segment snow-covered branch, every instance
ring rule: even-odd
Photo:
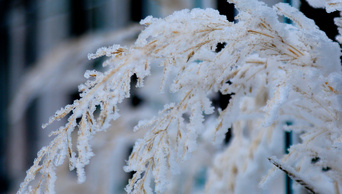
[[[71,170],[76,168],[80,183],[85,180],[84,168],[93,156],[89,141],[97,132],[104,131],[110,126],[110,122],[119,118],[118,104],[130,96],[130,82],[132,74],[137,76],[137,87],[143,87],[144,79],[151,74],[151,66],[158,64],[164,72],[160,90],[176,93],[179,99],[166,105],[154,118],[140,122],[134,130],[147,129],[145,137],[137,141],[127,163],[125,171],[136,171],[125,190],[130,193],[164,193],[171,176],[179,171],[179,164],[191,156],[204,134],[211,141],[220,142],[229,128],[233,127],[233,139],[225,151],[217,155],[210,171],[206,188],[207,192],[232,192],[243,191],[247,175],[258,172],[248,183],[256,186],[271,167],[263,162],[273,155],[283,156],[277,152],[282,145],[277,139],[282,129],[294,131],[301,135],[302,142],[291,147],[287,156],[282,159],[281,168],[293,170],[292,174],[311,183],[324,182],[331,191],[342,184],[341,151],[341,124],[342,119],[341,108],[342,77],[340,58],[341,54],[339,45],[328,38],[316,25],[297,10],[286,4],[280,3],[271,8],[255,0],[232,0],[239,12],[236,23],[230,22],[213,9],[196,9],[179,11],[163,19],[148,17],[140,23],[147,27],[142,31],[134,45],[130,47],[114,46],[100,49],[88,58],[106,56],[110,58],[103,64],[109,68],[106,72],[88,71],[84,74],[88,81],[79,86],[80,99],[60,110],[49,120],[49,124],[70,114],[67,124],[52,133],[55,139],[40,151],[18,193],[24,193],[30,189],[29,185],[39,171],[43,175],[32,191],[41,190],[53,192],[56,166],[61,165],[65,158],[69,158],[69,165]],[[234,95],[226,109],[220,111],[214,125],[207,125],[207,116],[215,112],[214,108],[211,104],[210,95],[216,92]],[[78,128],[77,150],[73,150],[71,133]],[[294,25],[279,22],[278,16],[286,16],[293,21]],[[225,43],[225,47],[219,52],[215,52],[218,43]],[[230,184],[223,184],[221,180],[230,175]],[[309,162],[316,157],[320,159],[318,163]],[[273,164],[280,164],[277,159],[273,159]],[[172,79],[172,83],[168,84],[165,80]],[[291,125],[286,127],[285,123],[290,121]],[[320,170],[329,167],[327,172]]]

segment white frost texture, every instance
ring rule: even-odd
[[[94,54],[88,55],[91,59],[106,55],[108,59],[104,64],[108,69],[103,72],[93,70],[84,73],[88,81],[79,86],[80,99],[60,110],[49,120],[49,124],[70,114],[66,124],[50,134],[55,137],[51,143],[40,151],[33,165],[27,172],[27,176],[17,193],[33,192],[54,193],[55,170],[66,158],[69,162],[70,171],[76,168],[79,182],[84,182],[86,174],[84,169],[94,155],[90,141],[97,132],[105,131],[119,116],[118,104],[130,97],[131,85],[131,77],[136,74],[136,87],[144,87],[144,80],[155,72],[151,70],[159,67],[161,80],[156,89],[148,89],[147,95],[153,96],[153,92],[171,92],[177,97],[170,101],[163,99],[164,107],[152,119],[141,121],[133,130],[146,130],[144,136],[137,140],[124,168],[125,172],[135,172],[125,189],[129,193],[171,193],[177,174],[184,172],[187,161],[197,161],[207,168],[205,185],[200,192],[205,193],[278,193],[275,187],[281,178],[281,172],[288,174],[295,182],[311,192],[322,193],[339,193],[342,188],[342,77],[339,44],[328,38],[315,24],[296,9],[284,3],[280,3],[271,8],[256,0],[230,0],[238,10],[235,22],[230,22],[216,10],[210,9],[181,10],[163,19],[148,17],[140,23],[145,27],[132,47],[123,47],[116,45],[106,48],[101,48]],[[310,0],[313,6],[326,8],[328,12],[341,9],[341,2],[336,0],[316,1]],[[232,96],[227,107],[222,110],[213,107],[212,96],[218,93]],[[284,153],[284,131],[291,131],[299,136],[300,140],[290,147],[288,155]],[[213,145],[211,157],[203,158],[201,154],[207,145]],[[229,144],[224,146],[222,142],[228,129],[233,133]],[[295,23],[289,24],[280,22],[282,15],[290,19]],[[221,51],[216,50],[218,43],[224,43],[225,47]],[[77,139],[70,134],[77,129]]]

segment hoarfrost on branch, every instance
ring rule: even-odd
[[[342,118],[342,82],[339,44],[329,39],[315,24],[296,9],[284,3],[280,3],[271,8],[255,0],[231,0],[238,10],[237,23],[230,22],[213,9],[196,9],[179,11],[163,19],[148,17],[140,23],[146,26],[132,47],[123,47],[116,45],[106,48],[101,48],[94,54],[88,55],[91,59],[104,56],[110,57],[103,65],[109,68],[104,72],[92,70],[85,73],[87,82],[79,86],[80,99],[56,112],[47,125],[70,114],[67,124],[52,132],[51,136],[55,137],[51,143],[40,150],[18,193],[42,191],[50,193],[54,193],[55,169],[68,157],[70,170],[76,169],[79,182],[85,182],[85,167],[94,155],[89,142],[97,132],[104,131],[120,116],[117,105],[130,96],[130,77],[135,74],[137,78],[137,87],[143,87],[144,79],[150,75],[153,64],[158,64],[163,70],[163,78],[161,82],[160,90],[176,93],[179,100],[168,104],[152,119],[139,122],[134,130],[148,129],[143,138],[136,141],[124,171],[135,171],[125,190],[129,193],[161,193],[166,191],[172,175],[180,171],[180,164],[191,156],[201,142],[206,140],[219,144],[229,128],[233,127],[233,139],[226,150],[216,155],[209,171],[205,191],[211,193],[246,192],[246,183],[251,187],[267,187],[267,179],[271,179],[276,171],[263,161],[269,157],[272,164],[287,173],[296,181],[312,191],[326,193],[338,192],[342,184],[341,152],[342,146],[341,126]],[[282,129],[291,130],[301,135],[301,142],[292,146],[286,156],[279,155],[279,135]],[[216,92],[233,95],[228,107],[218,111],[217,118],[209,95]],[[329,12],[342,9],[342,1],[317,1],[309,0],[313,6],[324,7]],[[72,146],[72,133],[77,127],[78,133],[76,151]],[[292,20],[294,24],[286,24],[279,21],[279,16],[284,16]],[[219,52],[214,52],[218,43],[225,43],[225,47]],[[36,184],[31,185],[37,174],[41,174]],[[341,18],[336,18],[336,24],[340,28]],[[325,167],[330,167],[328,172],[321,171]],[[312,158],[319,158],[319,162],[312,162]],[[285,125],[286,121],[291,121],[291,125]],[[185,119],[184,115],[189,115],[189,120]],[[172,79],[172,84],[165,81]],[[99,106],[99,113],[94,113]],[[278,160],[274,155],[283,158]],[[269,169],[269,175],[264,177]]]

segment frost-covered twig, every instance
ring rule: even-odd
[[[310,185],[308,180],[305,180],[305,177],[303,177],[299,174],[295,172],[295,170],[290,167],[287,166],[282,164],[279,160],[273,157],[269,158],[268,158],[270,162],[278,168],[283,171],[290,177],[297,182],[303,186],[309,191],[312,193],[320,193],[312,186],[314,185]]]
[[[113,32],[89,34],[77,39],[71,40],[66,43],[63,43],[55,48],[44,57],[31,69],[23,76],[21,85],[19,87],[10,106],[10,119],[12,124],[21,119],[28,105],[32,100],[43,92],[47,92],[57,88],[72,88],[74,90],[76,86],[83,82],[82,74],[89,66],[90,62],[86,60],[85,55],[103,45],[107,45],[112,43],[121,44],[125,44],[137,36],[142,28],[138,25],[133,25],[124,29]],[[69,71],[66,75],[65,71]]]
[[[196,148],[200,132],[205,132],[217,142],[223,139],[227,129],[233,126],[235,136],[224,154],[218,155],[216,160],[229,160],[228,164],[239,164],[224,166],[225,171],[232,173],[231,187],[227,190],[216,180],[223,176],[217,171],[225,162],[216,162],[210,176],[206,190],[238,191],[243,188],[243,180],[249,174],[258,173],[250,182],[254,184],[260,180],[261,174],[269,168],[264,162],[281,145],[275,139],[286,123],[291,120],[292,131],[302,134],[302,143],[292,146],[283,169],[293,166],[299,169],[297,173],[307,179],[309,174],[319,174],[322,178],[318,181],[335,182],[341,185],[341,168],[338,164],[341,160],[341,102],[342,82],[339,45],[326,37],[313,22],[298,11],[286,4],[280,3],[271,8],[255,0],[232,1],[239,11],[236,23],[229,22],[215,10],[207,9],[183,10],[163,19],[148,17],[140,23],[147,26],[132,47],[122,47],[118,45],[99,49],[91,58],[105,55],[111,58],[103,64],[110,69],[103,73],[89,70],[85,75],[89,80],[79,87],[81,99],[59,111],[50,119],[49,124],[71,113],[67,125],[52,133],[56,137],[49,146],[40,151],[34,165],[30,170],[19,192],[25,192],[30,182],[37,172],[41,172],[49,192],[53,192],[54,170],[68,156],[71,168],[77,170],[80,182],[84,181],[84,167],[93,155],[88,141],[97,132],[106,130],[112,121],[119,117],[117,105],[130,96],[130,78],[135,73],[137,77],[137,86],[142,88],[144,78],[151,74],[150,66],[155,63],[160,65],[164,72],[161,87],[162,91],[169,90],[179,96],[180,100],[168,104],[153,119],[140,122],[135,130],[143,128],[147,130],[144,138],[137,141],[131,154],[125,170],[136,171],[125,190],[130,193],[152,193],[152,189],[159,193],[165,192],[170,177],[179,170],[178,164],[189,157]],[[218,111],[219,115],[216,121],[216,126],[209,129],[205,128],[206,115],[214,113],[209,95],[218,92],[234,95],[227,108]],[[72,140],[70,135],[77,125],[79,130],[78,135],[77,153],[72,150]],[[296,25],[285,24],[278,21],[278,15],[291,18]],[[312,157],[319,157],[322,162],[314,165],[307,164]],[[328,165],[331,170],[327,173],[317,170],[319,165]],[[220,52],[215,52],[218,42],[227,44]],[[99,115],[95,114],[96,107],[100,107]],[[173,80],[170,85],[164,80]],[[151,187],[153,179],[155,187]],[[42,187],[39,182],[37,189]],[[80,117],[80,123],[75,122]],[[239,162],[247,158],[246,162]]]
[[[342,44],[342,17],[341,13],[342,9],[342,1],[340,0],[325,0],[319,1],[311,0],[307,0],[310,5],[317,8],[325,8],[328,13],[334,12],[335,11],[339,11],[340,13],[340,17],[335,18],[334,21],[337,27],[338,27],[338,31],[339,35],[336,38],[337,41],[341,44]]]

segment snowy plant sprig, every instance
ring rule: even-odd
[[[295,9],[285,4],[278,4],[272,9],[267,7],[263,4],[253,1],[236,1],[240,13],[237,17],[239,21],[234,26],[230,23],[218,31],[220,39],[228,45],[219,53],[215,54],[210,49],[206,50],[206,54],[197,55],[196,51],[187,56],[187,64],[190,56],[196,63],[191,63],[184,67],[182,63],[177,64],[184,68],[179,73],[170,89],[175,89],[178,83],[187,83],[177,88],[191,92],[191,88],[196,88],[196,80],[201,80],[201,87],[216,91],[220,90],[223,94],[234,93],[234,97],[227,108],[221,112],[216,129],[216,139],[222,139],[227,129],[235,122],[249,118],[264,118],[261,122],[257,122],[253,128],[263,131],[263,127],[273,126],[269,130],[273,130],[293,114],[285,113],[288,100],[298,101],[303,99],[307,101],[307,97],[297,89],[301,87],[306,88],[308,83],[312,88],[317,87],[317,82],[307,83],[305,79],[313,81],[313,75],[321,74],[326,76],[333,72],[340,72],[339,59],[340,54],[338,45],[327,38],[323,32],[319,31],[316,25]],[[125,170],[133,170],[138,172],[130,182],[127,191],[132,192],[151,191],[150,182],[154,177],[157,192],[162,192],[168,179],[169,169],[174,169],[170,141],[165,140],[164,146],[160,144],[159,136],[151,135],[160,132],[146,133],[145,138],[137,143]],[[267,99],[267,103],[260,103],[264,106],[252,110],[248,115],[240,113],[240,105],[245,97],[260,98],[260,92]],[[277,18],[277,14],[286,16],[294,21],[297,27],[280,23]],[[165,137],[171,131],[179,128],[172,129],[171,119],[161,127],[163,132],[160,136]],[[161,116],[150,121],[153,132],[159,124],[164,122],[165,116]],[[177,115],[181,104],[175,107],[176,112],[172,111],[172,115]],[[258,135],[258,139],[251,140],[251,142],[258,142],[265,139]],[[158,32],[162,30],[155,27],[159,25],[157,20],[153,29]],[[196,74],[190,74],[193,70],[193,65],[196,65]],[[306,156],[301,159],[310,157],[311,153],[307,149]],[[203,44],[202,49],[211,48],[210,45]],[[167,168],[161,169],[162,159]],[[305,122],[312,123],[310,119],[306,117]],[[158,153],[160,147],[164,150],[162,154]],[[203,59],[207,54],[212,58]],[[326,58],[327,53],[334,57]],[[158,165],[153,162],[157,157]],[[153,173],[153,165],[157,166]],[[233,84],[226,84],[230,80]],[[326,53],[321,53],[324,48]],[[256,180],[261,181],[261,176]],[[304,111],[302,115],[308,115]],[[198,125],[197,130],[202,129]],[[230,157],[234,157],[230,151]],[[294,95],[291,100],[290,94]],[[154,139],[159,140],[156,144]],[[187,72],[185,76],[182,71]],[[192,40],[190,36],[187,40]],[[184,87],[190,85],[190,88]],[[165,124],[167,129],[164,129]]]
[[[340,12],[340,16],[335,18],[334,19],[335,24],[337,27],[339,35],[336,38],[336,39],[341,45],[342,41],[342,2],[341,0],[320,0],[322,1],[314,0],[307,0],[309,4],[313,7],[318,8],[324,8],[329,13],[336,11],[338,11]]]
[[[250,122],[257,119],[264,118],[263,124],[248,125],[242,129],[238,127],[233,128],[237,130],[254,130],[259,131],[261,127],[271,127],[276,131],[280,129],[292,130],[301,135],[302,143],[292,146],[287,156],[283,158],[283,162],[276,164],[279,169],[295,169],[284,173],[291,173],[290,177],[311,191],[322,193],[336,193],[341,186],[340,167],[334,162],[341,161],[339,143],[341,139],[341,95],[340,86],[342,77],[339,57],[341,55],[339,45],[328,39],[324,33],[320,31],[313,21],[308,19],[297,10],[281,3],[274,6],[273,11],[268,8],[260,9],[260,3],[251,3],[247,1],[235,1],[240,14],[246,12],[261,16],[256,20],[262,20],[262,24],[252,21],[261,26],[258,30],[249,30],[252,34],[258,35],[255,39],[265,41],[265,37],[270,41],[254,43],[260,48],[257,54],[265,60],[254,60],[256,64],[264,64],[268,71],[258,71],[258,79],[252,80],[265,80],[261,87],[251,87],[253,90],[262,88],[266,94],[267,102],[263,109],[255,105],[249,105],[256,108],[248,114],[237,114],[243,106],[236,105],[236,98],[221,115],[218,126],[226,125],[228,127],[243,120]],[[225,160],[216,163],[212,171],[207,184],[207,190],[211,192],[242,192],[246,185],[257,185],[261,180],[259,174],[264,162],[260,161],[260,157],[266,158],[272,156],[272,152],[267,153],[258,151],[250,156],[241,164],[241,155],[248,153],[252,149],[274,150],[282,144],[273,144],[264,137],[246,135],[242,138],[234,138],[225,153],[218,155],[216,161]],[[295,26],[280,24],[269,17],[274,11],[289,18],[294,22]],[[221,171],[234,173],[233,185],[222,184],[227,176]],[[226,87],[235,93],[235,98],[242,93],[232,89],[236,81],[231,78],[232,85]],[[248,142],[259,141],[258,148],[248,146]],[[254,97],[256,104],[261,104],[265,99]],[[240,147],[240,153],[231,150],[235,147]],[[287,121],[291,121],[291,126],[283,126]],[[244,73],[252,70],[250,66]],[[270,13],[267,19],[262,17]],[[248,174],[258,178],[254,180]],[[242,94],[242,99],[248,96]],[[276,159],[270,159],[275,164]],[[247,44],[255,40],[248,40]],[[248,183],[245,182],[248,176]]]
[[[217,27],[228,23],[222,15],[218,23],[212,23],[209,18],[213,13],[218,15],[216,11],[210,11],[196,10],[192,12],[184,11],[177,15],[194,15],[191,17],[199,19],[196,26],[189,19],[189,24],[194,27],[194,31],[186,32],[179,26],[175,26],[166,33],[164,39],[157,39],[149,37],[145,37],[149,32],[150,28],[146,28],[146,33],[142,33],[134,46],[130,48],[121,47],[116,45],[108,48],[101,48],[94,54],[89,55],[89,59],[105,55],[111,58],[104,63],[105,66],[109,66],[109,70],[103,73],[94,70],[85,72],[85,76],[89,80],[84,84],[80,85],[79,88],[81,99],[77,100],[71,105],[69,105],[56,112],[55,116],[51,117],[48,123],[42,127],[45,127],[53,122],[71,114],[66,125],[51,133],[51,136],[56,136],[54,140],[48,146],[43,148],[38,154],[33,166],[27,171],[27,175],[18,192],[19,193],[42,191],[52,193],[54,192],[54,183],[56,179],[55,172],[56,167],[62,164],[65,158],[69,158],[69,162],[70,170],[77,169],[79,182],[85,181],[84,166],[88,164],[90,159],[93,155],[89,142],[93,135],[100,131],[105,131],[110,125],[110,121],[119,117],[117,104],[122,102],[124,98],[129,97],[130,83],[130,79],[133,74],[136,74],[138,79],[137,86],[142,86],[144,78],[150,74],[150,64],[153,60],[162,59],[165,66],[173,66],[175,62],[179,60],[186,63],[192,56],[195,50],[201,49],[203,39],[209,39],[210,34],[215,31]],[[167,57],[164,57],[165,51],[175,49],[173,45],[164,40],[173,38],[175,42],[184,43],[182,30],[190,36],[197,32],[198,41],[185,43],[182,49]],[[72,144],[73,140],[71,134],[78,127],[77,151],[72,150]],[[41,173],[41,177],[35,185],[30,185],[38,173]],[[180,17],[170,17],[169,19],[179,23],[182,22]],[[206,98],[203,102],[195,106],[210,106]],[[160,27],[168,25],[167,22],[159,22]],[[213,109],[205,107],[204,111],[209,112]],[[212,39],[211,43],[212,49],[216,42]],[[148,25],[148,18],[143,24]],[[99,113],[94,113],[99,106]],[[181,88],[181,82],[177,85]],[[195,117],[201,117],[197,113]],[[211,25],[206,26],[206,22]],[[77,119],[81,121],[76,122]]]
[[[307,172],[304,163],[314,156],[320,157],[323,165],[329,164],[331,172],[323,175],[327,180],[340,185],[340,168],[337,164],[340,160],[339,156],[331,160],[332,156],[340,153],[341,133],[341,102],[340,98],[341,68],[339,58],[341,54],[339,45],[328,39],[325,34],[318,29],[314,23],[297,10],[285,4],[278,4],[272,8],[253,0],[232,1],[239,11],[236,23],[229,22],[215,10],[207,9],[183,10],[163,19],[148,17],[140,23],[148,26],[142,32],[134,45],[128,48],[117,45],[107,48],[101,48],[89,58],[99,57],[105,55],[110,57],[104,64],[110,69],[105,72],[91,71],[86,72],[87,82],[79,87],[81,99],[59,111],[50,120],[48,124],[60,119],[71,113],[67,124],[51,134],[57,137],[48,146],[42,149],[21,186],[19,193],[25,193],[38,172],[42,174],[40,180],[32,191],[42,190],[52,193],[55,179],[55,169],[68,156],[71,170],[76,168],[80,182],[85,181],[84,168],[93,156],[89,141],[95,133],[106,130],[112,121],[119,117],[117,105],[130,96],[130,80],[132,75],[137,74],[137,87],[142,87],[144,78],[150,74],[150,64],[159,63],[164,71],[161,89],[177,93],[181,100],[166,105],[157,116],[149,120],[140,122],[136,128],[148,128],[144,138],[137,141],[127,163],[125,171],[136,171],[126,188],[128,193],[152,193],[152,189],[159,193],[165,192],[170,176],[178,171],[178,163],[186,159],[196,148],[196,142],[200,133],[204,131],[205,114],[214,113],[209,97],[210,93],[219,91],[224,94],[234,94],[233,98],[226,109],[219,111],[216,126],[213,130],[213,140],[220,141],[229,127],[250,120],[250,130],[256,129],[257,139],[250,137],[251,143],[244,147],[265,146],[263,134],[269,134],[289,118],[293,121],[292,130],[303,133],[303,142],[291,148],[288,157],[283,158],[285,167],[296,166],[299,174]],[[72,132],[78,127],[77,150],[72,150]],[[294,26],[279,22],[278,15],[285,16],[293,20]],[[226,43],[225,49],[215,53],[217,43]],[[246,98],[251,99],[251,107],[242,106]],[[233,162],[236,156],[241,157],[247,154],[230,154]],[[240,141],[232,141],[240,144],[245,139],[240,131]],[[170,79],[174,81],[168,86],[165,80]],[[100,107],[99,114],[95,114],[96,107]],[[153,179],[155,188],[150,187]]]

